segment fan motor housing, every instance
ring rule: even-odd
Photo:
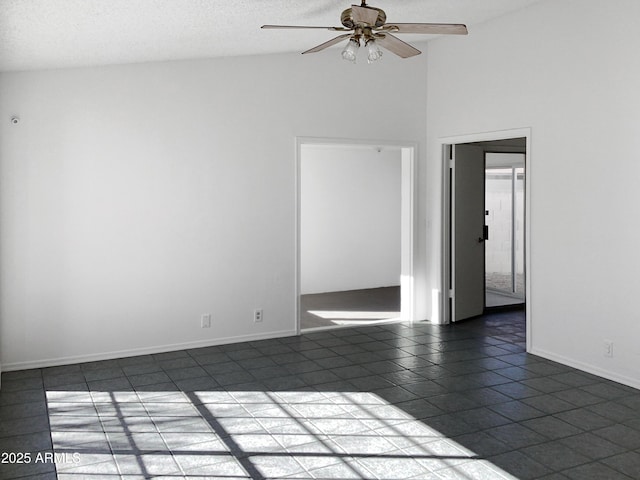
[[[341,17],[341,22],[343,26],[349,29],[353,29],[357,27],[363,25],[358,25],[353,18],[352,8],[348,8],[342,12]],[[381,9],[374,7],[366,6],[366,8],[377,11],[378,15],[374,25],[368,25],[374,27],[380,27],[386,23],[386,16],[385,12]]]

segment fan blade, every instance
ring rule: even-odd
[[[411,57],[420,54],[421,52],[412,46],[396,37],[388,33],[376,34],[375,39],[377,44],[385,48],[403,58]]]
[[[356,24],[361,23],[365,23],[371,26],[374,26],[378,17],[378,10],[370,8],[354,5],[352,5],[352,16],[353,20]]]
[[[260,28],[265,29],[320,29],[334,31],[349,31],[351,30],[343,27],[334,27],[312,26],[300,26],[278,25],[264,25]]]
[[[315,53],[327,48],[338,43],[343,40],[353,35],[349,33],[347,34],[340,35],[309,50],[302,52],[302,54]]]
[[[389,31],[395,33],[426,34],[451,34],[464,35],[468,34],[466,26],[462,24],[421,23],[389,23],[380,27],[380,31]]]

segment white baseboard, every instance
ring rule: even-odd
[[[182,343],[115,351],[105,352],[95,354],[61,357],[20,362],[2,364],[2,371],[6,372],[11,371],[50,367],[95,361],[108,360],[127,357],[168,352],[180,350],[199,348],[220,345],[287,337],[296,335],[295,330],[287,330],[258,334],[245,335],[204,340]]]
[[[638,389],[640,389],[640,380],[636,378],[624,376],[608,370],[586,363],[578,361],[540,349],[532,349],[529,353],[560,363],[597,376],[631,387]]]

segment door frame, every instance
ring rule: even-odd
[[[400,280],[401,302],[401,321],[412,323],[416,321],[415,314],[415,296],[414,265],[416,237],[416,166],[418,155],[418,142],[320,137],[296,137],[295,189],[296,193],[295,204],[295,309],[296,334],[301,334],[300,302],[301,280],[301,175],[302,149],[303,145],[359,146],[383,147],[391,147],[400,148],[401,156],[401,274]]]
[[[454,293],[451,286],[452,272],[451,244],[452,234],[452,228],[450,216],[452,183],[450,164],[450,154],[452,147],[458,144],[504,140],[520,138],[526,138],[525,165],[525,304],[526,326],[526,350],[530,351],[532,343],[532,327],[534,319],[532,313],[531,262],[531,194],[532,170],[531,127],[444,137],[438,139],[442,159],[441,222],[440,303],[439,314],[444,323],[451,323],[451,311],[450,302]],[[504,152],[510,152],[509,148],[505,148]]]

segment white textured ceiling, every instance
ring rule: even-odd
[[[260,30],[261,24],[281,24],[339,26],[340,14],[354,0],[47,0],[0,0],[0,71],[9,71],[144,62],[183,59],[303,51],[335,36],[335,32],[310,30],[298,31]],[[425,22],[466,23],[473,34],[472,25],[526,6],[539,0],[371,0],[370,5],[384,9],[390,22]],[[416,41],[417,36],[402,36],[406,40]]]

